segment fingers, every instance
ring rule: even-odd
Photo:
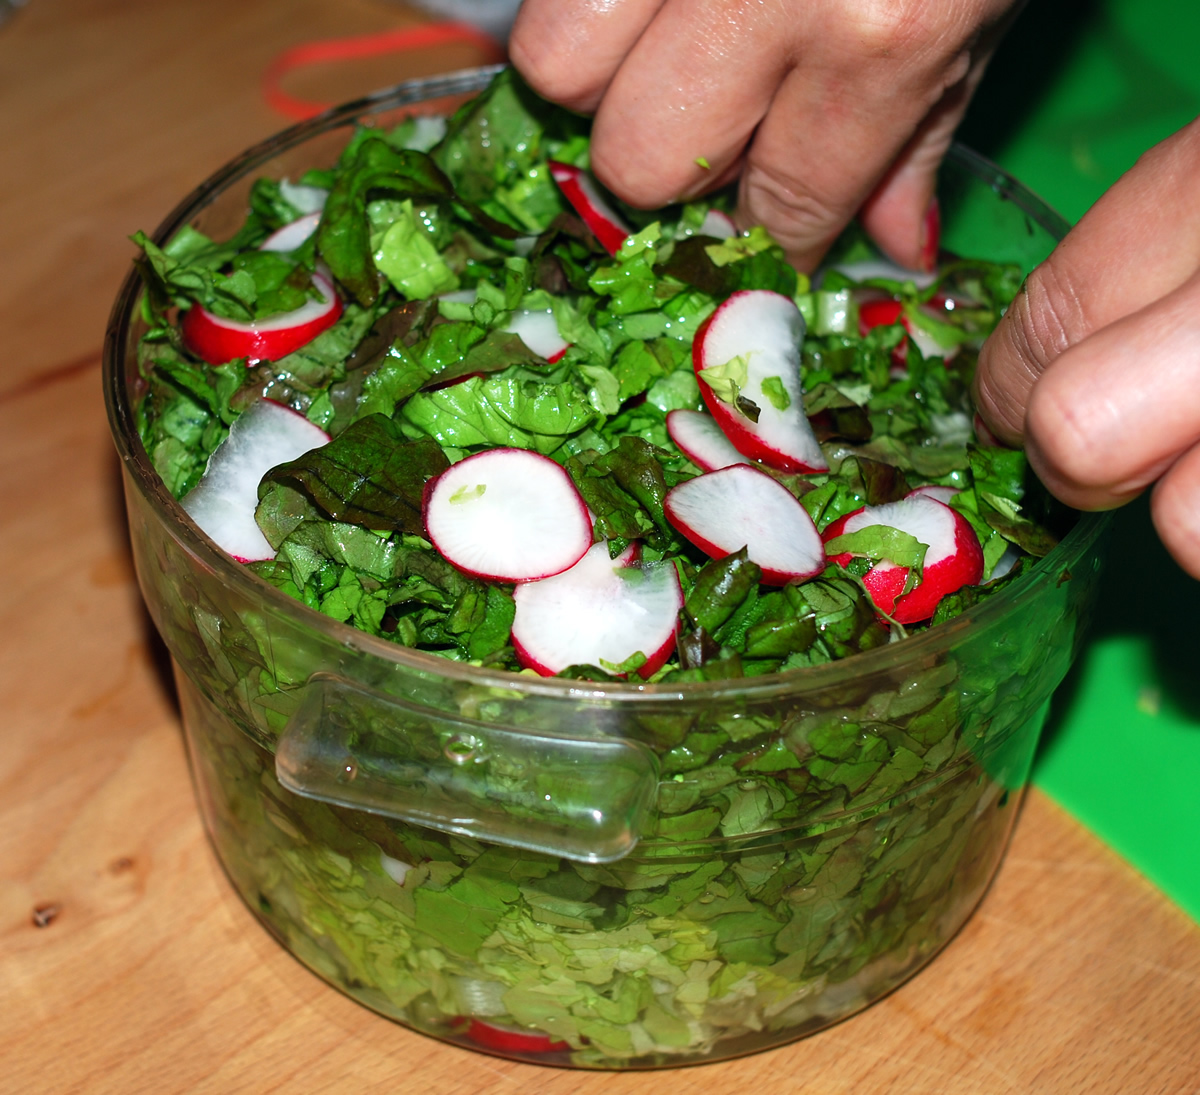
[[[1032,389],[1026,421],[1026,442],[1032,466],[1052,492],[1068,504],[1085,510],[1104,509],[1125,503],[1169,470],[1179,457],[1200,441],[1200,275],[1195,275],[1179,288],[1135,313],[1110,324],[1063,352]]]
[[[970,63],[966,75],[949,86],[858,212],[860,223],[885,253],[902,266],[917,270],[932,270],[936,262],[940,226],[935,193],[939,168],[985,69],[990,52],[973,61],[964,53],[959,63]]]
[[[875,207],[875,217],[898,259],[918,251],[934,166],[982,66],[973,69],[968,46],[1011,0],[974,0],[949,6],[929,0],[828,0],[802,5],[776,0],[527,0],[514,35],[513,57],[535,88],[581,110],[600,102],[591,139],[592,168],[603,183],[633,205],[651,208],[706,191],[731,178],[744,161],[738,222],[765,224],[797,264],[810,269],[905,148],[909,157]],[[917,142],[909,141],[933,109],[938,108]]]
[[[668,0],[640,36],[611,82],[596,117],[592,132],[591,165],[599,179],[622,198],[639,207],[654,208],[709,189],[733,172],[752,133],[771,106],[773,97],[789,69],[791,45],[796,36],[795,13],[781,3],[756,4],[748,0]]]
[[[1176,560],[1192,577],[1200,579],[1200,445],[1196,445],[1179,458],[1156,484],[1151,498],[1151,513],[1156,528],[1163,543]]]
[[[1196,271],[1200,245],[1200,219],[1194,213],[1200,206],[1200,123],[1194,122],[1146,154],[1095,205],[1030,278],[981,352],[975,383],[977,407],[992,431],[1006,444],[1020,444],[1026,432],[1026,409],[1039,378],[1067,349],[1095,331],[1136,312],[1178,288]]]
[[[524,0],[511,33],[508,47],[511,60],[533,89],[544,97],[576,111],[591,113],[597,108],[611,80],[633,46],[662,5],[663,0]]]

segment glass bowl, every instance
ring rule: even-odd
[[[123,472],[133,553],[143,594],[174,661],[196,791],[212,843],[234,886],[263,925],[314,972],[368,1007],[440,1040],[524,1061],[589,1068],[660,1067],[727,1058],[783,1044],[853,1014],[913,975],[947,943],[979,902],[1004,852],[1051,695],[1074,659],[1096,589],[1104,518],[1084,516],[1055,550],[1004,591],[938,629],[839,662],[764,677],[677,686],[578,682],[489,671],[397,646],[315,613],[232,561],[195,528],[161,483],[138,439],[140,284],[131,273],[115,305],[105,344],[105,395]],[[288,130],[224,167],[184,200],[155,233],[160,243],[186,223],[220,239],[241,223],[251,180],[262,174],[293,177],[334,160],[354,123],[393,124],[410,113],[445,113],[485,85],[493,69],[401,85]],[[1066,226],[1028,191],[971,152],[953,148],[943,171],[944,242],[956,252],[1036,264]]]

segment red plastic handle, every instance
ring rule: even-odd
[[[351,60],[394,52],[398,53],[456,43],[474,44],[486,53],[486,63],[504,60],[506,56],[503,46],[489,35],[471,25],[452,22],[441,22],[354,37],[319,40],[301,44],[283,51],[269,64],[262,77],[262,91],[268,105],[285,116],[301,120],[315,116],[335,104],[301,99],[284,91],[280,85],[282,78],[293,71],[317,64]]]

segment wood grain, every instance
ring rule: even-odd
[[[34,0],[0,36],[1,157],[0,258],[7,282],[0,303],[6,362],[0,378],[0,573],[0,691],[7,703],[0,755],[0,1093],[154,1093],[537,1093],[758,1092],[1144,1093],[1200,1092],[1200,929],[1083,829],[1036,792],[1030,796],[1005,865],[979,912],[933,966],[869,1011],[798,1044],[744,1060],[665,1073],[585,1074],[515,1065],[439,1044],[376,1017],[319,982],[270,939],[237,899],[209,850],[194,806],[170,683],[131,571],[116,467],[99,394],[98,354],[105,315],[130,256],[127,233],[154,225],[181,194],[227,157],[280,126],[258,98],[257,75],[276,50],[304,39],[380,29],[419,18],[394,4],[361,0],[180,0],[176,3]],[[396,75],[466,64],[471,58],[431,53]],[[314,77],[314,95],[357,77],[344,73]]]

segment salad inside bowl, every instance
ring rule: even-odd
[[[611,202],[587,175],[587,124],[539,102],[505,70],[409,84],[284,133],[213,176],[156,231],[117,303],[106,347],[106,392],[123,463],[135,559],[146,600],[174,658],[199,799],[218,855],[250,908],[304,963],[365,1004],[433,1036],[519,1059],[602,1068],[662,1066],[732,1056],[788,1041],[856,1011],[912,974],[950,938],[979,900],[1002,855],[1049,698],[1072,660],[1095,588],[1103,520],[1064,513],[1030,478],[1022,455],[978,443],[967,393],[976,349],[1061,226],[1030,194],[967,151],[952,151],[943,192],[947,250],[930,278],[885,265],[850,231],[816,280],[796,273],[763,230],[737,231],[722,197],[646,215]]]

